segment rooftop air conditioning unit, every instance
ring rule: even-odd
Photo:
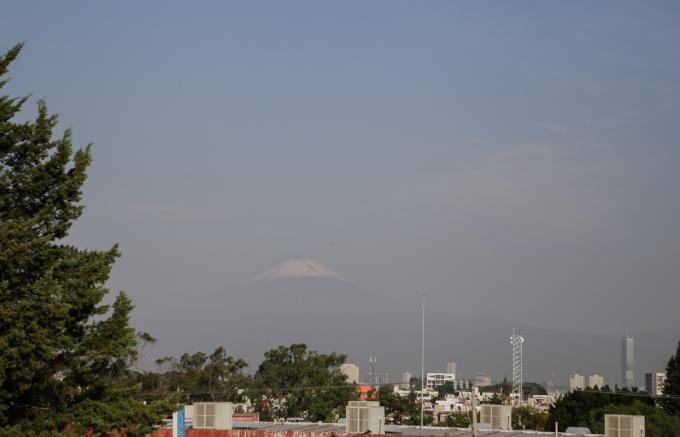
[[[605,437],[645,437],[645,416],[621,415],[605,414]]]
[[[481,423],[490,423],[494,430],[512,430],[512,422],[511,417],[512,411],[512,407],[508,405],[490,405],[487,404],[481,405],[480,420]]]
[[[185,405],[184,407],[185,419],[185,423],[187,427],[193,427],[194,407],[193,405]]]
[[[363,433],[380,434],[384,434],[384,407],[380,406],[379,402],[375,401],[350,401],[346,408],[346,432],[352,434]]]
[[[232,429],[232,424],[233,404],[230,402],[201,402],[193,404],[193,428],[227,430]]]

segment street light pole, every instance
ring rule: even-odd
[[[423,292],[421,295],[422,305],[422,328],[421,351],[421,410],[420,427],[423,428],[424,420],[424,363],[424,354],[425,332],[425,297],[427,295]]]

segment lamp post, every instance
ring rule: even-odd
[[[425,382],[424,377],[424,354],[425,332],[425,297],[427,295],[423,292],[421,295],[422,319],[422,328],[421,351],[421,410],[420,427],[423,428],[424,420],[424,386]]]

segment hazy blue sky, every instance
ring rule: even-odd
[[[0,50],[26,40],[25,52],[13,67],[9,92],[44,97],[81,144],[94,142],[94,161],[85,192],[86,212],[73,231],[72,240],[86,247],[105,248],[118,241],[123,252],[110,284],[125,289],[137,300],[139,318],[183,298],[222,291],[289,257],[315,258],[360,287],[418,304],[420,290],[428,290],[430,304],[453,314],[496,314],[558,329],[616,332],[677,326],[680,300],[680,2],[569,1],[427,2],[66,2],[4,1],[0,7]]]

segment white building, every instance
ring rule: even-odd
[[[527,400],[527,405],[531,407],[535,408],[543,412],[548,412],[549,408],[555,403],[556,397],[553,395],[530,395]]]
[[[666,372],[654,372],[650,373],[645,373],[645,388],[648,393],[652,396],[659,396],[663,395],[663,388],[666,378]]]
[[[452,374],[456,374],[457,372],[457,367],[456,362],[447,362],[447,368],[446,373]]]
[[[579,390],[583,390],[585,387],[584,376],[579,374],[574,374],[570,375],[570,384],[569,382],[570,391]]]
[[[340,371],[347,377],[347,381],[355,384],[359,382],[359,368],[356,364],[350,363],[345,363],[340,365]]]
[[[635,382],[634,373],[634,337],[627,336],[622,338],[622,363],[621,361],[622,369],[622,379],[621,383],[622,387],[633,387]]]
[[[469,391],[460,391],[455,394],[446,394],[444,398],[445,399],[435,400],[434,412],[437,416],[443,413],[460,412],[465,412],[471,410],[473,392]],[[479,410],[482,403],[490,401],[493,398],[494,394],[489,392],[485,393],[481,393],[477,392],[476,399],[477,397],[477,410]]]
[[[604,385],[604,379],[601,375],[595,374],[594,375],[590,375],[588,378],[588,384],[587,386],[591,388],[597,387],[601,389]]]
[[[455,383],[455,373],[440,373],[428,372],[426,375],[426,387],[431,390],[434,390],[448,382]]]
[[[409,387],[412,376],[411,372],[406,371],[402,373],[401,380],[401,388],[408,389]]]
[[[476,387],[484,387],[492,385],[492,381],[490,377],[487,375],[483,373],[477,373],[472,379],[472,384]]]

